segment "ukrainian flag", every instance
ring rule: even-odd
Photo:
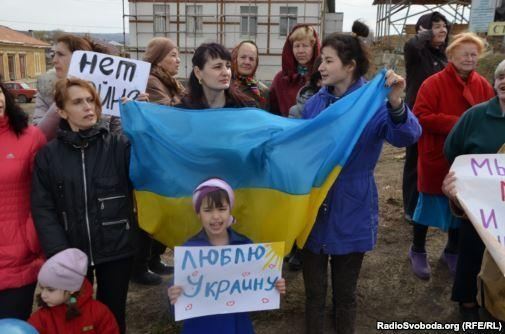
[[[140,102],[129,102],[121,107],[122,125],[132,144],[130,174],[134,186],[140,225],[143,229],[168,246],[180,245],[200,230],[201,226],[192,208],[192,192],[197,185],[209,177],[218,177],[227,181],[236,192],[236,204],[232,212],[238,221],[233,228],[257,242],[286,241],[286,251],[290,250],[294,240],[300,247],[304,244],[311,230],[321,204],[331,186],[335,181],[367,123],[383,104],[388,91],[385,87],[385,70],[369,83],[330,106],[314,119],[304,120],[283,118],[255,108],[188,110]]]

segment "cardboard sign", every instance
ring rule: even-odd
[[[174,284],[183,287],[183,292],[175,304],[175,320],[179,320],[206,315],[274,309],[279,308],[280,301],[279,294],[275,286],[276,281],[281,277],[282,263],[284,251],[284,242],[277,242],[273,243],[251,244],[232,246],[182,247],[175,247],[174,263],[175,271]]]
[[[502,273],[505,273],[505,154],[481,154],[477,155],[464,155],[456,158],[450,169],[456,173],[457,182],[456,180],[457,197],[465,212],[483,241]]]
[[[75,51],[72,55],[71,62],[69,68],[68,75],[86,80],[93,84],[100,97],[102,105],[102,113],[117,116],[119,116],[119,105],[121,97],[125,96],[131,99],[135,99],[141,92],[145,92],[149,75],[151,65],[147,62],[88,51]]]

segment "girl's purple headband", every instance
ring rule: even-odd
[[[205,181],[196,187],[193,193],[192,201],[195,212],[198,213],[203,199],[207,194],[220,189],[224,190],[227,192],[230,202],[230,211],[234,205],[234,194],[233,190],[229,184],[223,180],[218,178],[212,178]]]

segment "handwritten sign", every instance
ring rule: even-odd
[[[102,113],[117,116],[119,116],[119,105],[121,97],[125,96],[131,99],[135,99],[140,93],[145,91],[150,71],[150,63],[142,61],[114,56],[88,51],[75,51],[72,55],[71,62],[69,68],[68,75],[86,80],[93,84],[100,97],[102,105]]]
[[[455,171],[457,180],[456,185],[458,199],[465,211],[502,273],[505,273],[505,154],[483,154],[479,155],[465,155],[457,157],[450,169]]]
[[[282,259],[284,252],[284,242],[276,242],[274,243],[252,244],[233,246],[185,247],[175,247],[174,261],[175,271],[174,284],[183,287],[183,292],[175,305],[175,320],[179,320],[206,315],[274,309],[279,308],[280,298],[275,286],[276,281],[281,277]]]

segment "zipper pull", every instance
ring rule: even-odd
[[[104,210],[104,201],[101,201],[100,209],[103,210]]]

